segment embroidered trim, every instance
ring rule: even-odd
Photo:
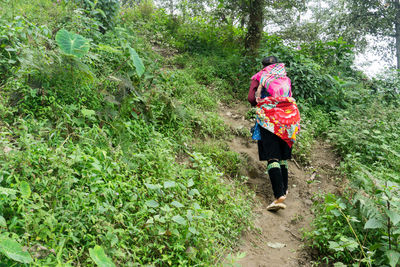
[[[280,164],[277,162],[273,162],[269,164],[268,163],[267,169],[268,171],[273,168],[280,168]]]
[[[282,165],[287,167],[285,168],[288,168],[288,165],[287,160],[282,160],[278,163],[282,166]]]

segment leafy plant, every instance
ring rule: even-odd
[[[399,158],[397,154],[398,145],[396,141],[399,134],[398,120],[390,119],[397,112],[390,103],[363,98],[361,102],[352,105],[346,109],[335,112],[336,123],[327,128],[327,136],[336,147],[338,152],[343,156],[342,171],[351,182],[351,186],[346,194],[341,198],[327,196],[324,203],[319,206],[317,216],[314,222],[315,229],[307,234],[312,240],[311,245],[327,255],[324,259],[328,262],[339,261],[348,264],[365,261],[372,265],[384,265],[397,266],[399,259],[399,223],[400,219],[399,198]],[[327,121],[322,117],[314,117],[316,124],[325,127],[321,120]]]
[[[141,59],[137,53],[133,48],[129,47],[129,52],[131,61],[134,66],[136,70],[137,75],[140,77],[142,76],[145,70],[145,68]]]
[[[22,247],[19,243],[12,239],[8,238],[4,236],[0,236],[0,252],[9,258],[15,261],[28,264],[33,262],[32,258],[28,252],[23,251]]]
[[[145,35],[154,34],[158,42],[165,44],[173,38],[167,33],[153,33],[174,23],[172,18],[155,9],[160,16],[150,16],[144,20],[138,13],[131,16],[137,20],[122,24],[99,35],[98,22],[83,15],[82,10],[64,2],[53,4],[71,9],[65,19],[49,31],[56,33],[56,38],[37,38],[41,46],[31,46],[32,38],[18,39],[21,44],[21,68],[16,68],[19,74],[4,82],[6,94],[1,97],[1,114],[8,115],[0,126],[5,134],[0,143],[0,184],[4,193],[0,193],[0,227],[17,242],[25,245],[38,265],[74,264],[93,265],[103,261],[120,266],[131,265],[214,265],[224,254],[225,248],[233,246],[250,222],[250,209],[248,191],[234,178],[227,184],[221,170],[236,178],[240,160],[236,153],[210,148],[210,153],[192,146],[194,140],[205,138],[226,138],[226,128],[216,112],[218,99],[232,97],[225,93],[236,79],[231,77],[240,57],[228,58],[226,63],[218,56],[193,58],[191,69],[177,69],[168,67],[174,60],[176,49],[169,47],[173,52],[169,58],[154,52],[152,40]],[[202,81],[204,77],[210,85],[222,88],[212,93]],[[0,254],[1,262],[16,264],[14,260]],[[216,64],[204,72],[201,67]],[[233,161],[229,162],[223,159],[224,155]]]
[[[116,19],[120,6],[119,1],[115,0],[97,0],[93,1],[89,0],[75,0],[79,3],[87,10],[89,15],[94,17],[99,20],[102,24],[101,28],[103,32],[114,27]]]
[[[89,50],[90,46],[89,41],[80,35],[79,34],[71,33],[64,29],[62,29],[57,32],[56,37],[56,41],[63,53],[67,55],[73,56],[79,58],[81,58],[87,54]]]
[[[110,258],[108,258],[104,251],[102,247],[96,245],[94,248],[90,249],[89,250],[89,254],[93,261],[100,267],[115,267],[115,264],[112,262]]]
[[[91,81],[94,79],[94,74],[91,72],[89,67],[80,60],[87,55],[90,47],[89,41],[82,36],[78,34],[68,32],[64,29],[62,29],[57,32],[56,37],[56,41],[65,56],[65,63],[69,64],[72,82],[74,87],[76,87],[76,76],[82,76]]]

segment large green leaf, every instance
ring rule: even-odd
[[[3,236],[0,240],[0,252],[2,253],[9,258],[15,261],[22,263],[31,263],[33,260],[28,252],[22,251],[22,247],[19,243],[12,239],[4,237]]]
[[[173,216],[172,219],[174,221],[179,224],[184,225],[186,225],[186,220],[182,217],[179,215],[175,215],[177,216]]]
[[[399,261],[400,257],[400,253],[396,251],[392,250],[389,250],[385,252],[385,254],[387,257],[389,261],[389,265],[392,267],[398,266],[397,265],[397,264]]]
[[[375,218],[370,218],[372,219],[369,219],[366,223],[364,227],[364,229],[373,229],[382,228],[383,226],[383,224],[379,220]]]
[[[168,181],[164,182],[164,188],[168,189],[167,188],[175,187],[176,185],[177,184],[173,181]]]
[[[22,181],[20,184],[20,192],[22,196],[23,197],[28,199],[31,194],[31,190],[30,186],[26,181]]]
[[[92,260],[100,267],[115,267],[115,265],[110,258],[108,258],[103,249],[103,248],[97,245],[92,249],[89,249],[89,253]]]
[[[0,216],[0,227],[7,228],[7,224],[5,218],[2,216]]]
[[[90,45],[88,40],[79,34],[71,33],[64,29],[62,29],[57,32],[56,37],[56,41],[63,53],[74,56],[80,58],[86,55],[89,50]]]
[[[8,188],[0,187],[0,195],[2,194],[7,196],[12,195],[16,195],[17,191],[13,189]]]
[[[392,222],[394,226],[398,226],[397,225],[400,221],[400,214],[395,211],[391,210],[386,210],[386,213],[388,217],[389,217]]]
[[[150,207],[155,208],[159,206],[159,203],[157,201],[153,200],[149,200],[145,202],[146,206]]]
[[[171,204],[172,205],[178,208],[184,207],[184,205],[179,202],[175,201],[172,201]]]
[[[142,76],[145,70],[145,68],[141,59],[137,53],[133,48],[129,47],[130,58],[134,66],[135,66],[137,75],[140,77]]]

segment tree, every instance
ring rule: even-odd
[[[257,51],[263,30],[264,20],[264,12],[266,0],[174,0],[166,0],[162,1],[159,1],[160,6],[165,8],[171,12],[175,9],[180,11],[176,12],[182,15],[183,19],[190,17],[199,16],[218,24],[234,24],[247,29],[244,45],[246,52],[253,54]]]
[[[242,5],[243,15],[243,20],[247,25],[247,33],[245,41],[245,48],[251,51],[256,51],[259,45],[259,42],[263,31],[270,32],[275,28],[279,28],[282,32],[290,28],[296,29],[296,27],[299,23],[301,14],[306,10],[306,3],[310,0],[272,0],[268,1],[258,0],[252,0],[248,1],[241,0],[248,5]],[[297,31],[291,29],[289,34],[286,35],[289,37]],[[247,15],[249,19],[245,19]]]
[[[288,40],[303,40],[303,37],[299,37],[304,33],[309,34],[310,27],[307,31],[300,33],[298,29],[302,26],[302,18],[305,14],[308,9],[307,4],[310,0],[293,1],[295,0],[287,0],[285,1],[272,1],[268,3],[266,7],[265,20],[266,25],[265,28],[267,32],[271,33],[272,30],[274,34],[280,35],[283,39]]]
[[[305,10],[299,12],[298,17],[302,16],[301,20],[291,19],[290,23],[280,28],[277,32],[283,39],[293,41],[299,43],[306,43],[320,40],[325,42],[333,40],[341,39],[349,44],[354,45],[355,49],[363,53],[367,47],[371,47],[380,55],[386,59],[391,59],[393,52],[396,54],[397,62],[397,67],[400,68],[400,7],[399,0],[333,0],[329,1],[323,0],[309,0],[307,4],[307,11],[311,11],[306,15]]]
[[[265,29],[265,25],[271,25],[274,27],[273,23],[277,23],[281,26],[293,25],[293,21],[297,21],[299,16],[300,12],[306,10],[306,3],[311,0],[219,0],[164,0],[157,1],[160,6],[170,11],[175,10],[184,18],[199,16],[219,24],[228,24],[238,26],[246,30],[246,35],[244,39],[244,47],[247,54],[252,55],[256,54],[259,47],[263,31],[270,29]]]
[[[260,42],[263,30],[263,23],[264,19],[263,15],[265,6],[263,0],[250,0],[248,8],[249,13],[249,17],[246,37],[245,38],[245,48],[247,53],[251,55],[256,53],[259,47]]]
[[[314,0],[312,1],[303,2],[302,5],[297,4],[290,7],[287,7],[276,15],[279,19],[274,19],[271,27],[278,28],[275,33],[283,39],[289,41],[296,43],[307,43],[317,41],[326,41],[336,39],[340,36],[343,36],[344,31],[338,29],[337,25],[339,20],[343,19],[343,8],[339,0],[334,0],[327,2],[320,0]]]
[[[347,22],[354,27],[355,32],[361,35],[370,34],[379,38],[383,38],[391,40],[390,48],[396,51],[397,64],[397,68],[400,68],[400,7],[399,0],[348,0],[348,7],[349,13],[347,17]]]

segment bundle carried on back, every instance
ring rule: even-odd
[[[268,96],[292,97],[291,86],[291,80],[287,76],[284,63],[278,63],[276,64],[270,65],[266,67],[252,77],[252,79],[259,81],[261,86],[265,88],[267,93],[267,97]]]
[[[258,100],[256,114],[257,120],[256,127],[257,124],[278,136],[283,140],[291,147],[295,141],[300,128],[300,114],[294,98],[292,96],[291,85],[291,81],[286,75],[285,65],[282,63],[277,63],[266,67],[251,78],[259,81],[260,85],[259,91],[261,87],[265,88],[265,92],[261,96],[262,98]]]

